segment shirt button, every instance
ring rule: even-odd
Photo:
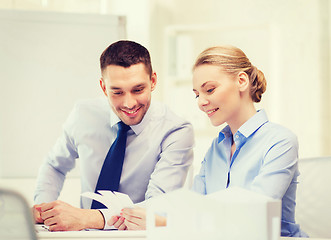
[[[238,140],[239,136],[238,135],[235,136]]]

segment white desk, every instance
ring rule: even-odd
[[[281,237],[280,240],[306,240],[304,239],[309,240],[329,240],[331,239],[319,238],[300,238],[286,237]]]
[[[146,231],[84,231],[80,232],[58,232],[38,233],[39,240],[75,240],[79,239],[86,240],[126,240],[146,240]],[[307,239],[305,238],[299,238],[281,237],[280,240],[302,240]],[[307,238],[309,240],[331,240],[331,239],[321,239]]]
[[[115,230],[113,231],[90,231],[68,232],[43,232],[37,233],[39,239],[42,240],[73,240],[77,239],[88,240],[123,240],[127,239],[132,240],[141,240],[145,239],[146,240],[146,232],[144,231],[119,231]]]

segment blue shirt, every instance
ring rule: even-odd
[[[273,198],[282,200],[281,236],[301,237],[306,235],[295,222],[295,205],[298,171],[298,142],[296,136],[289,130],[279,125],[269,122],[265,110],[259,111],[239,128],[233,136],[229,126],[226,126],[213,141],[211,146],[206,155],[201,167],[200,173],[194,178],[193,190],[202,194],[208,194],[232,186],[236,186],[264,194]],[[232,139],[235,141],[236,149],[231,158],[231,151]]]
[[[176,115],[161,103],[152,102],[142,121],[138,124],[132,126],[128,133],[126,151],[120,183],[119,192],[128,194],[135,204],[151,197],[182,187],[186,179],[188,169],[193,160],[193,142],[194,137],[192,125]],[[35,196],[35,204],[57,200],[67,172],[74,168],[76,159],[80,158],[81,192],[94,192],[97,181],[104,161],[110,147],[116,138],[117,134],[119,118],[111,109],[106,98],[97,98],[78,102],[64,124],[62,136],[58,139],[55,145],[46,158],[39,171]],[[92,200],[84,197],[81,201],[81,208],[90,209]],[[108,219],[107,211],[102,211],[106,219]]]

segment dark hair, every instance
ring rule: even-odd
[[[147,49],[141,45],[135,42],[126,40],[121,40],[112,44],[106,48],[100,57],[100,62],[101,74],[105,70],[107,66],[112,65],[116,65],[121,66],[126,68],[136,64],[142,63],[145,65],[146,71],[151,77],[152,73],[152,67],[151,62],[150,55]]]

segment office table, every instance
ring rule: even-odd
[[[37,233],[38,237],[39,240],[79,240],[77,239],[86,240],[107,240],[111,239],[114,240],[123,240],[127,239],[134,240],[146,240],[146,231],[119,231],[115,230],[113,231],[83,231],[61,232],[43,232]]]
[[[122,240],[146,240],[146,231],[83,231],[79,232],[46,232],[38,233],[39,240],[76,240],[80,239],[85,240]],[[296,238],[284,237],[280,237],[280,240],[302,240],[307,239],[305,238]],[[309,240],[331,240],[331,239],[323,239],[319,238],[317,239],[311,238],[307,238]]]

